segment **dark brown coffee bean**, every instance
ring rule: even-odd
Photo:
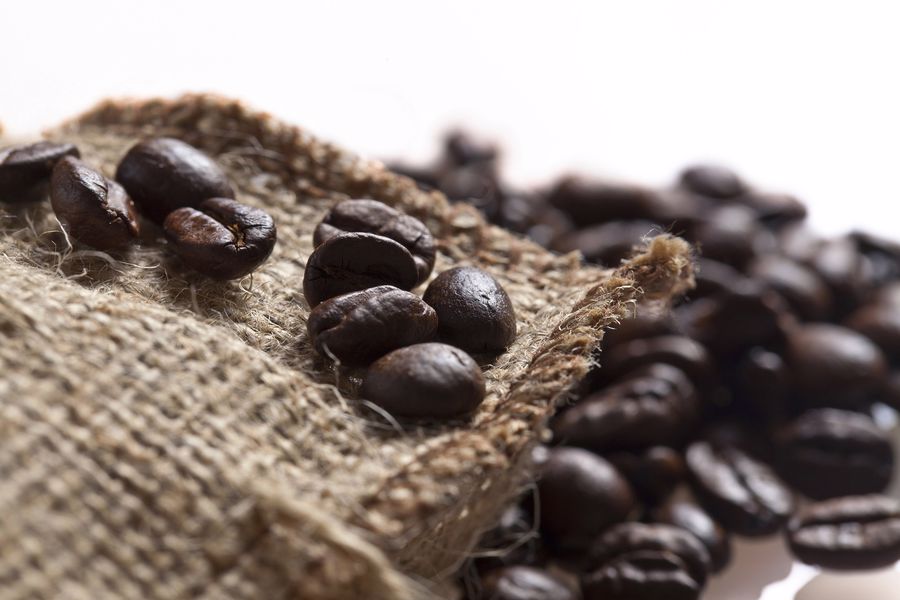
[[[547,206],[540,209],[534,213],[531,220],[523,231],[528,237],[544,247],[549,247],[553,240],[557,239],[574,231],[574,225],[566,214],[552,207]],[[508,202],[504,201],[501,210],[508,206]]]
[[[757,219],[768,227],[779,228],[786,224],[801,221],[807,217],[807,208],[800,200],[788,194],[751,191],[740,196],[737,200],[749,207],[756,213]]]
[[[546,569],[526,566],[510,566],[493,571],[484,578],[484,588],[480,600],[579,600],[579,595],[561,579]]]
[[[393,208],[375,200],[362,199],[344,201],[334,206],[325,216],[314,232],[314,245],[317,246],[341,233],[350,232],[358,232],[371,233],[391,239],[405,247],[413,257],[418,274],[416,285],[423,283],[429,276],[434,266],[436,252],[434,239],[424,224],[414,217],[401,213]]]
[[[778,251],[789,259],[805,264],[812,264],[824,242],[823,238],[814,232],[804,224],[798,223],[788,225],[780,230],[777,235]]]
[[[599,568],[583,576],[581,584],[584,600],[657,600],[663,598],[667,600],[697,600],[700,596],[703,586],[691,577],[683,560],[670,552],[660,551],[635,551],[618,556]]]
[[[58,161],[53,170],[51,184],[51,204],[57,217],[69,236],[82,242],[100,249],[110,249],[125,246],[140,234],[137,215],[132,201],[120,185],[108,179],[76,158],[68,156]]]
[[[732,393],[741,411],[766,424],[781,422],[787,415],[789,406],[790,376],[784,361],[780,355],[760,347],[750,349],[741,359],[737,365]]]
[[[778,434],[780,472],[787,482],[806,496],[819,500],[835,497],[883,492],[890,481],[894,465],[893,451],[889,436],[866,415],[847,411],[831,409],[820,409],[804,413]]]
[[[867,337],[881,349],[886,359],[891,360],[894,365],[900,365],[900,306],[893,307],[885,303],[867,304],[855,312],[848,319],[844,325]]]
[[[710,198],[721,199],[734,198],[744,193],[747,187],[735,172],[723,166],[707,164],[693,166],[686,169],[681,173],[679,180],[680,185],[694,193]]]
[[[675,500],[668,503],[653,512],[654,521],[678,527],[688,532],[698,539],[705,547],[710,555],[711,567],[711,572],[716,573],[724,569],[730,561],[732,553],[730,536],[712,517],[697,504],[693,502],[684,500]]]
[[[765,231],[757,221],[752,211],[746,207],[735,205],[730,205],[707,211],[690,230],[686,232],[686,237],[699,246],[701,252],[706,258],[722,262],[741,269],[758,254],[775,246],[775,241],[769,232]]]
[[[49,183],[52,171],[58,161],[67,156],[76,157],[81,156],[78,150],[73,144],[43,141],[32,144],[20,145],[0,149],[0,201],[13,203],[40,199]]]
[[[606,372],[606,381],[611,381],[640,367],[658,363],[666,364],[676,367],[682,371],[698,386],[706,385],[712,375],[712,361],[705,347],[689,337],[677,335],[660,336],[633,340],[626,343],[617,345],[608,349],[605,356],[601,356],[601,373]]]
[[[449,166],[462,166],[480,163],[490,163],[497,160],[499,156],[499,149],[494,145],[477,140],[471,135],[462,131],[452,131],[444,137],[444,157]]]
[[[612,266],[616,266],[623,260],[633,255],[644,242],[662,232],[659,226],[649,221],[617,221],[609,223],[596,225],[571,233],[567,232],[550,244],[553,250],[564,253],[578,250],[588,262]]]
[[[610,329],[606,331],[602,340],[604,351],[637,339],[641,339],[678,334],[678,329],[669,312],[661,312],[639,305],[633,316],[623,320]]]
[[[436,333],[438,321],[435,311],[414,294],[386,285],[350,293],[324,301],[313,309],[308,318],[307,325],[311,343],[319,353],[336,359],[347,365],[366,365],[390,351],[402,347],[430,341]]]
[[[682,371],[665,364],[656,364],[639,371],[620,382],[587,397],[578,404],[559,415],[552,425],[555,440],[563,444],[588,448],[597,452],[617,450],[637,450],[656,445],[677,445],[683,441],[696,423],[699,411],[699,403],[694,387]]]
[[[327,298],[382,285],[390,285],[407,291],[415,286],[418,279],[418,273],[413,257],[405,247],[391,239],[371,233],[342,233],[328,239],[316,248],[307,261],[303,283],[303,289],[306,300],[312,308]]]
[[[546,540],[553,546],[559,549],[576,551],[587,548],[594,538],[612,525],[625,520],[635,507],[634,495],[628,483],[608,461],[588,451],[576,448],[562,447],[550,450],[547,460],[541,465],[537,486],[540,510],[540,526]]]
[[[430,167],[422,167],[412,166],[401,163],[392,163],[387,165],[389,170],[414,180],[420,189],[427,190],[437,189],[438,185],[437,180],[438,176],[434,169]]]
[[[875,285],[881,285],[895,281],[900,280],[900,243],[867,232],[857,231],[848,236],[856,243],[857,248],[868,260],[872,267],[872,275]]]
[[[717,446],[705,441],[699,441],[691,445],[686,452],[686,463],[698,498],[711,515],[727,529],[738,534],[752,537],[772,534],[780,529],[790,516],[794,503],[791,493],[778,478],[770,468],[735,447]]]
[[[668,212],[666,203],[657,192],[648,188],[627,184],[598,181],[591,181],[578,177],[569,177],[557,182],[548,195],[548,203],[568,214],[577,226],[582,227],[611,221],[637,219],[655,220],[657,216]]]
[[[671,448],[663,446],[654,446],[644,450],[632,452],[614,452],[607,455],[608,460],[618,469],[629,482],[634,490],[644,502],[653,505],[657,504],[665,500],[685,477],[686,469],[681,455]]]
[[[787,540],[792,553],[799,561],[829,569],[872,569],[888,566],[900,560],[900,502],[893,498],[877,495],[839,497],[802,508],[790,521],[787,531]]]
[[[780,295],[796,315],[805,320],[823,320],[830,314],[832,302],[830,289],[814,271],[803,265],[786,258],[775,255],[768,255],[754,261],[749,267],[749,274]]]
[[[742,273],[730,265],[709,259],[700,257],[695,263],[695,275],[696,287],[688,294],[691,299],[703,298],[736,289],[754,285]]]
[[[201,203],[210,198],[234,198],[235,194],[224,172],[218,164],[206,154],[185,142],[172,138],[158,137],[139,142],[129,150],[118,166],[116,178],[134,200],[140,212],[160,225],[172,211],[182,207],[199,207]]]
[[[504,194],[494,169],[489,165],[475,163],[442,171],[438,180],[438,188],[452,201],[464,201],[474,206],[484,213],[488,218],[493,219],[497,217]]]
[[[485,397],[485,379],[477,363],[468,355],[460,349],[442,343],[424,343],[405,347],[393,351],[379,359],[369,367],[360,391],[361,396],[379,406],[394,416],[444,419],[464,415],[476,409]]]
[[[227,198],[211,198],[199,203],[197,208],[185,207],[174,210],[165,220],[164,227],[167,240],[175,252],[187,266],[211,278],[224,280],[240,278],[252,272],[270,256],[276,241],[276,229],[271,216],[263,210],[248,206]]]
[[[849,329],[829,324],[810,324],[794,330],[789,334],[785,357],[791,375],[794,392],[803,403],[809,406],[829,406],[839,408],[855,408],[870,403],[886,377],[887,367],[883,354],[869,339]]]
[[[536,530],[535,518],[519,504],[514,504],[505,510],[496,526],[482,536],[474,553],[473,564],[481,574],[503,566],[535,564],[539,556],[539,537]]]
[[[826,241],[820,245],[810,262],[810,266],[814,269],[831,290],[834,301],[834,307],[840,317],[855,309],[866,297],[870,292],[873,284],[873,272],[872,265],[868,258],[858,251],[855,243],[849,237]]]
[[[474,267],[455,267],[439,274],[429,285],[422,298],[437,312],[439,324],[438,332],[441,340],[471,352],[499,352],[505,350],[515,339],[517,329],[515,312],[511,300],[499,282],[485,271]]]

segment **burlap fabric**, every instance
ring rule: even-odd
[[[393,599],[434,595],[433,584],[451,572],[522,481],[529,453],[547,417],[586,370],[603,327],[615,322],[641,294],[663,300],[691,280],[687,248],[679,239],[657,239],[648,250],[613,273],[582,267],[576,255],[558,257],[485,223],[470,207],[449,205],[440,194],[420,191],[412,182],[233,101],[191,95],[175,101],[108,102],[45,135],[78,143],[84,158],[111,176],[123,152],[142,135],[177,136],[211,153],[225,166],[243,202],[267,208],[277,223],[279,240],[272,258],[250,278],[220,284],[186,271],[165,249],[158,230],[148,226],[139,246],[121,254],[107,254],[67,243],[47,203],[0,207],[0,596],[4,598],[288,598]],[[436,273],[455,264],[475,264],[492,272],[509,292],[518,315],[519,336],[510,351],[484,364],[490,394],[473,418],[449,423],[396,422],[356,396],[358,373],[339,373],[309,350],[301,282],[314,226],[331,204],[349,197],[376,198],[423,219],[440,241]]]

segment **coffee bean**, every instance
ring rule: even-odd
[[[710,198],[721,199],[734,198],[744,193],[748,188],[735,172],[723,166],[707,164],[693,166],[686,169],[681,173],[679,180],[680,185],[694,193]]]
[[[733,395],[742,413],[747,414],[761,422],[769,424],[782,421],[787,414],[790,386],[788,369],[780,355],[760,347],[750,349],[741,359],[737,366],[733,388]]]
[[[342,233],[328,239],[316,248],[307,261],[303,283],[303,289],[306,300],[312,308],[327,298],[382,285],[391,285],[407,291],[416,285],[418,274],[414,259],[407,249],[394,240],[371,233]]]
[[[56,215],[70,237],[99,249],[110,249],[125,246],[139,235],[139,226],[133,202],[119,184],[110,180],[78,159],[67,155],[57,163],[52,172],[51,187],[51,204]]]
[[[687,238],[698,245],[703,256],[742,269],[757,255],[775,245],[775,239],[758,223],[752,210],[742,206],[732,205],[716,208],[706,212],[686,233]]]
[[[473,561],[475,568],[482,573],[505,566],[534,564],[538,560],[539,550],[539,539],[534,524],[535,518],[518,503],[512,505],[503,512],[497,525],[483,535],[478,544]]]
[[[560,414],[552,425],[555,440],[564,444],[588,448],[597,452],[616,450],[637,450],[656,445],[675,445],[683,441],[694,425],[698,416],[699,406],[694,387],[682,371],[665,364],[656,364],[638,371],[623,381],[589,396],[573,407]]]
[[[588,262],[597,263],[610,266],[616,266],[623,260],[632,256],[645,241],[661,233],[661,229],[655,223],[648,221],[617,221],[609,223],[596,225],[579,230],[573,233],[565,232],[550,245],[553,250],[563,253],[578,250]]]
[[[886,285],[878,290],[873,299],[873,303],[889,308],[892,310],[900,310],[900,282]]]
[[[794,392],[802,402],[809,406],[829,406],[839,408],[854,408],[870,403],[884,380],[887,369],[885,358],[879,349],[867,338],[849,329],[829,324],[813,324],[797,328],[789,334],[785,357],[791,375]]]
[[[165,219],[164,228],[167,240],[175,252],[187,266],[214,279],[224,280],[240,278],[252,272],[270,256],[276,241],[276,230],[273,220],[265,211],[245,205],[227,198],[211,198],[199,203],[198,208],[184,207],[175,210]]]
[[[678,330],[674,321],[669,313],[652,310],[648,307],[638,305],[636,314],[624,320],[605,332],[602,342],[604,351],[637,339],[656,337],[677,334]]]
[[[493,162],[498,158],[499,152],[496,146],[476,140],[472,135],[462,131],[452,131],[444,137],[444,153],[448,163],[453,166],[463,166],[472,164]]]
[[[608,382],[640,367],[658,363],[666,364],[676,367],[685,373],[698,387],[707,384],[712,375],[712,363],[709,354],[703,345],[688,337],[677,335],[667,335],[634,340],[608,348],[605,356],[601,356],[601,375],[604,371]]]
[[[551,450],[547,459],[541,466],[537,486],[540,511],[540,527],[545,538],[553,547],[566,551],[577,551],[587,548],[594,538],[612,525],[625,520],[635,507],[634,495],[628,483],[607,460],[588,451],[576,448],[560,447]]]
[[[780,295],[786,302],[794,313],[804,320],[821,320],[826,318],[831,311],[832,301],[830,289],[814,271],[803,265],[786,258],[775,255],[769,255],[758,259],[749,266],[749,274]]]
[[[0,201],[9,203],[37,200],[43,195],[49,182],[53,168],[63,157],[69,156],[78,158],[81,154],[73,144],[42,141],[37,143],[8,147],[0,150]]]
[[[140,212],[160,225],[172,211],[182,207],[199,207],[202,202],[211,198],[234,198],[235,194],[223,170],[212,158],[196,148],[180,140],[157,136],[139,142],[128,151],[118,166],[116,179],[134,200]]]
[[[392,351],[375,362],[369,367],[360,391],[361,396],[379,406],[394,416],[443,419],[460,416],[470,413],[480,405],[485,396],[485,379],[478,365],[469,355],[455,347],[439,343],[423,343],[409,346]]]
[[[733,267],[724,263],[700,257],[695,261],[695,276],[696,286],[689,294],[691,299],[703,298],[742,287],[753,286],[752,282],[739,271]]]
[[[824,242],[823,238],[814,232],[803,223],[789,224],[777,233],[777,249],[779,253],[794,261],[809,265],[814,261]]]
[[[623,475],[629,482],[634,490],[645,503],[653,505],[661,502],[666,499],[684,478],[686,473],[684,462],[680,454],[671,448],[663,446],[654,446],[643,450],[628,452],[613,452],[606,457]]]
[[[438,188],[437,178],[438,176],[432,167],[416,167],[401,163],[392,163],[387,165],[388,169],[396,173],[414,180],[418,185],[419,188],[427,191]]]
[[[626,184],[598,181],[591,181],[578,177],[568,177],[556,183],[548,195],[547,202],[569,215],[581,227],[618,220],[644,219],[652,221],[668,212],[666,203],[657,192],[648,188]]]
[[[423,296],[425,302],[434,308],[438,316],[439,325],[438,332],[441,340],[471,352],[499,352],[505,350],[515,339],[517,329],[515,312],[509,297],[499,282],[486,272],[474,267],[456,267],[441,273],[430,283]]]
[[[344,201],[334,206],[325,216],[314,232],[314,245],[317,246],[341,233],[350,232],[359,232],[376,234],[390,239],[405,247],[413,257],[418,274],[416,285],[425,282],[434,267],[436,252],[434,239],[424,224],[416,218],[402,213],[378,201],[364,199]]]
[[[433,309],[412,293],[387,285],[367,289],[331,298],[316,306],[309,315],[307,326],[311,343],[320,354],[334,358],[348,365],[366,365],[390,351],[402,347],[429,341],[433,338],[438,326],[437,316]]]
[[[751,191],[742,195],[737,199],[743,204],[751,208],[755,213],[758,220],[766,226],[774,228],[780,228],[787,224],[805,219],[808,211],[805,205],[795,197],[787,194]]]
[[[674,554],[663,551],[634,551],[615,557],[604,565],[582,577],[582,592],[584,600],[656,600],[664,598],[668,600],[698,600],[704,586],[691,577],[684,561]]]
[[[867,337],[879,347],[886,358],[891,360],[894,365],[900,365],[900,306],[893,307],[885,303],[867,304],[853,313],[844,324],[848,327]]]
[[[872,275],[875,285],[883,285],[900,279],[900,243],[866,232],[856,231],[849,236],[855,243],[859,252],[867,258],[872,267]]]
[[[858,251],[855,243],[848,237],[825,241],[819,246],[810,262],[811,266],[831,290],[835,309],[839,317],[845,315],[856,308],[870,292],[873,282],[873,267],[868,258]]]
[[[878,495],[866,495],[837,498],[810,505],[802,509],[790,521],[787,531],[787,540],[792,553],[799,561],[829,569],[843,570],[850,569],[871,569],[889,566],[900,559],[900,502],[894,498]]]
[[[696,503],[685,500],[673,500],[653,512],[654,521],[678,527],[688,532],[698,539],[705,547],[710,555],[711,567],[711,572],[716,573],[724,569],[730,561],[732,553],[730,536],[712,517]]]
[[[770,468],[737,448],[724,446],[717,447],[707,441],[698,441],[690,445],[686,453],[686,463],[698,498],[711,515],[727,529],[741,535],[752,537],[772,534],[780,529],[788,519],[794,505],[792,494],[781,482]]]
[[[526,566],[512,566],[493,571],[485,577],[483,593],[480,598],[484,600],[578,600],[580,596],[561,579],[545,569]]]
[[[817,499],[882,492],[890,482],[894,464],[894,458],[889,436],[866,415],[836,409],[820,409],[804,413],[779,433],[778,440],[781,473],[785,480],[806,496]]]

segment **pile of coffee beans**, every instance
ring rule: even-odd
[[[183,264],[206,276],[221,280],[241,278],[258,268],[270,255],[276,242],[276,227],[267,212],[239,203],[224,171],[206,154],[182,141],[170,138],[157,137],[141,141],[130,149],[119,164],[114,180],[82,161],[78,149],[71,144],[43,142],[0,150],[0,201],[14,203],[40,200],[49,194],[53,210],[70,239],[101,250],[123,249],[137,240],[141,232],[141,216],[156,226],[162,226],[170,249],[181,258]]]
[[[506,290],[488,273],[475,267],[455,267],[438,274],[427,287],[422,298],[408,291],[428,281],[435,264],[436,248],[432,234],[421,221],[374,200],[354,199],[341,202],[328,212],[313,233],[315,249],[307,261],[303,284],[304,295],[312,309],[307,324],[310,341],[317,351],[342,366],[367,367],[359,395],[397,417],[444,419],[470,414],[485,398],[485,379],[477,362],[467,353],[494,354],[504,351],[516,337],[516,314]]]
[[[881,419],[900,407],[900,244],[859,231],[833,239],[819,236],[804,223],[808,209],[794,197],[753,186],[726,167],[703,165],[686,168],[671,186],[661,188],[567,176],[545,189],[515,190],[500,179],[498,149],[459,132],[447,136],[441,156],[428,167],[393,166],[425,187],[440,189],[453,200],[473,203],[494,223],[523,234],[557,252],[580,251],[588,262],[614,267],[647,238],[664,231],[679,234],[697,246],[697,287],[667,312],[639,306],[635,316],[608,333],[597,356],[597,367],[582,384],[575,400],[562,407],[551,423],[552,441],[535,453],[539,476],[535,487],[481,540],[481,552],[460,571],[467,597],[474,599],[697,599],[708,576],[725,568],[731,559],[731,535],[754,537],[782,534],[797,560],[829,569],[872,569],[900,561],[900,501],[884,495],[894,469],[894,448]]]

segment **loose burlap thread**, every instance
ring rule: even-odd
[[[691,284],[690,259],[686,243],[663,235],[614,272],[581,266],[577,255],[557,256],[486,223],[471,207],[450,204],[437,192],[423,192],[413,182],[234,101],[202,95],[166,100],[106,102],[45,136],[78,143],[84,159],[110,176],[127,147],[146,135],[173,135],[206,150],[225,167],[243,202],[269,210],[277,224],[279,241],[269,262],[240,282],[216,283],[188,271],[166,249],[158,229],[147,225],[138,245],[117,255],[71,244],[46,203],[0,206],[0,598],[283,598],[398,599],[431,596],[527,477],[529,450],[544,432],[545,420],[584,374],[605,327],[618,321],[640,297],[662,302]],[[309,310],[300,290],[314,226],[332,204],[350,197],[372,197],[423,219],[439,241],[437,272],[457,264],[474,264],[491,272],[506,288],[517,311],[519,334],[511,349],[498,357],[480,357],[488,384],[488,397],[474,416],[448,423],[396,421],[356,395],[360,373],[341,371],[311,351],[304,328]]]

